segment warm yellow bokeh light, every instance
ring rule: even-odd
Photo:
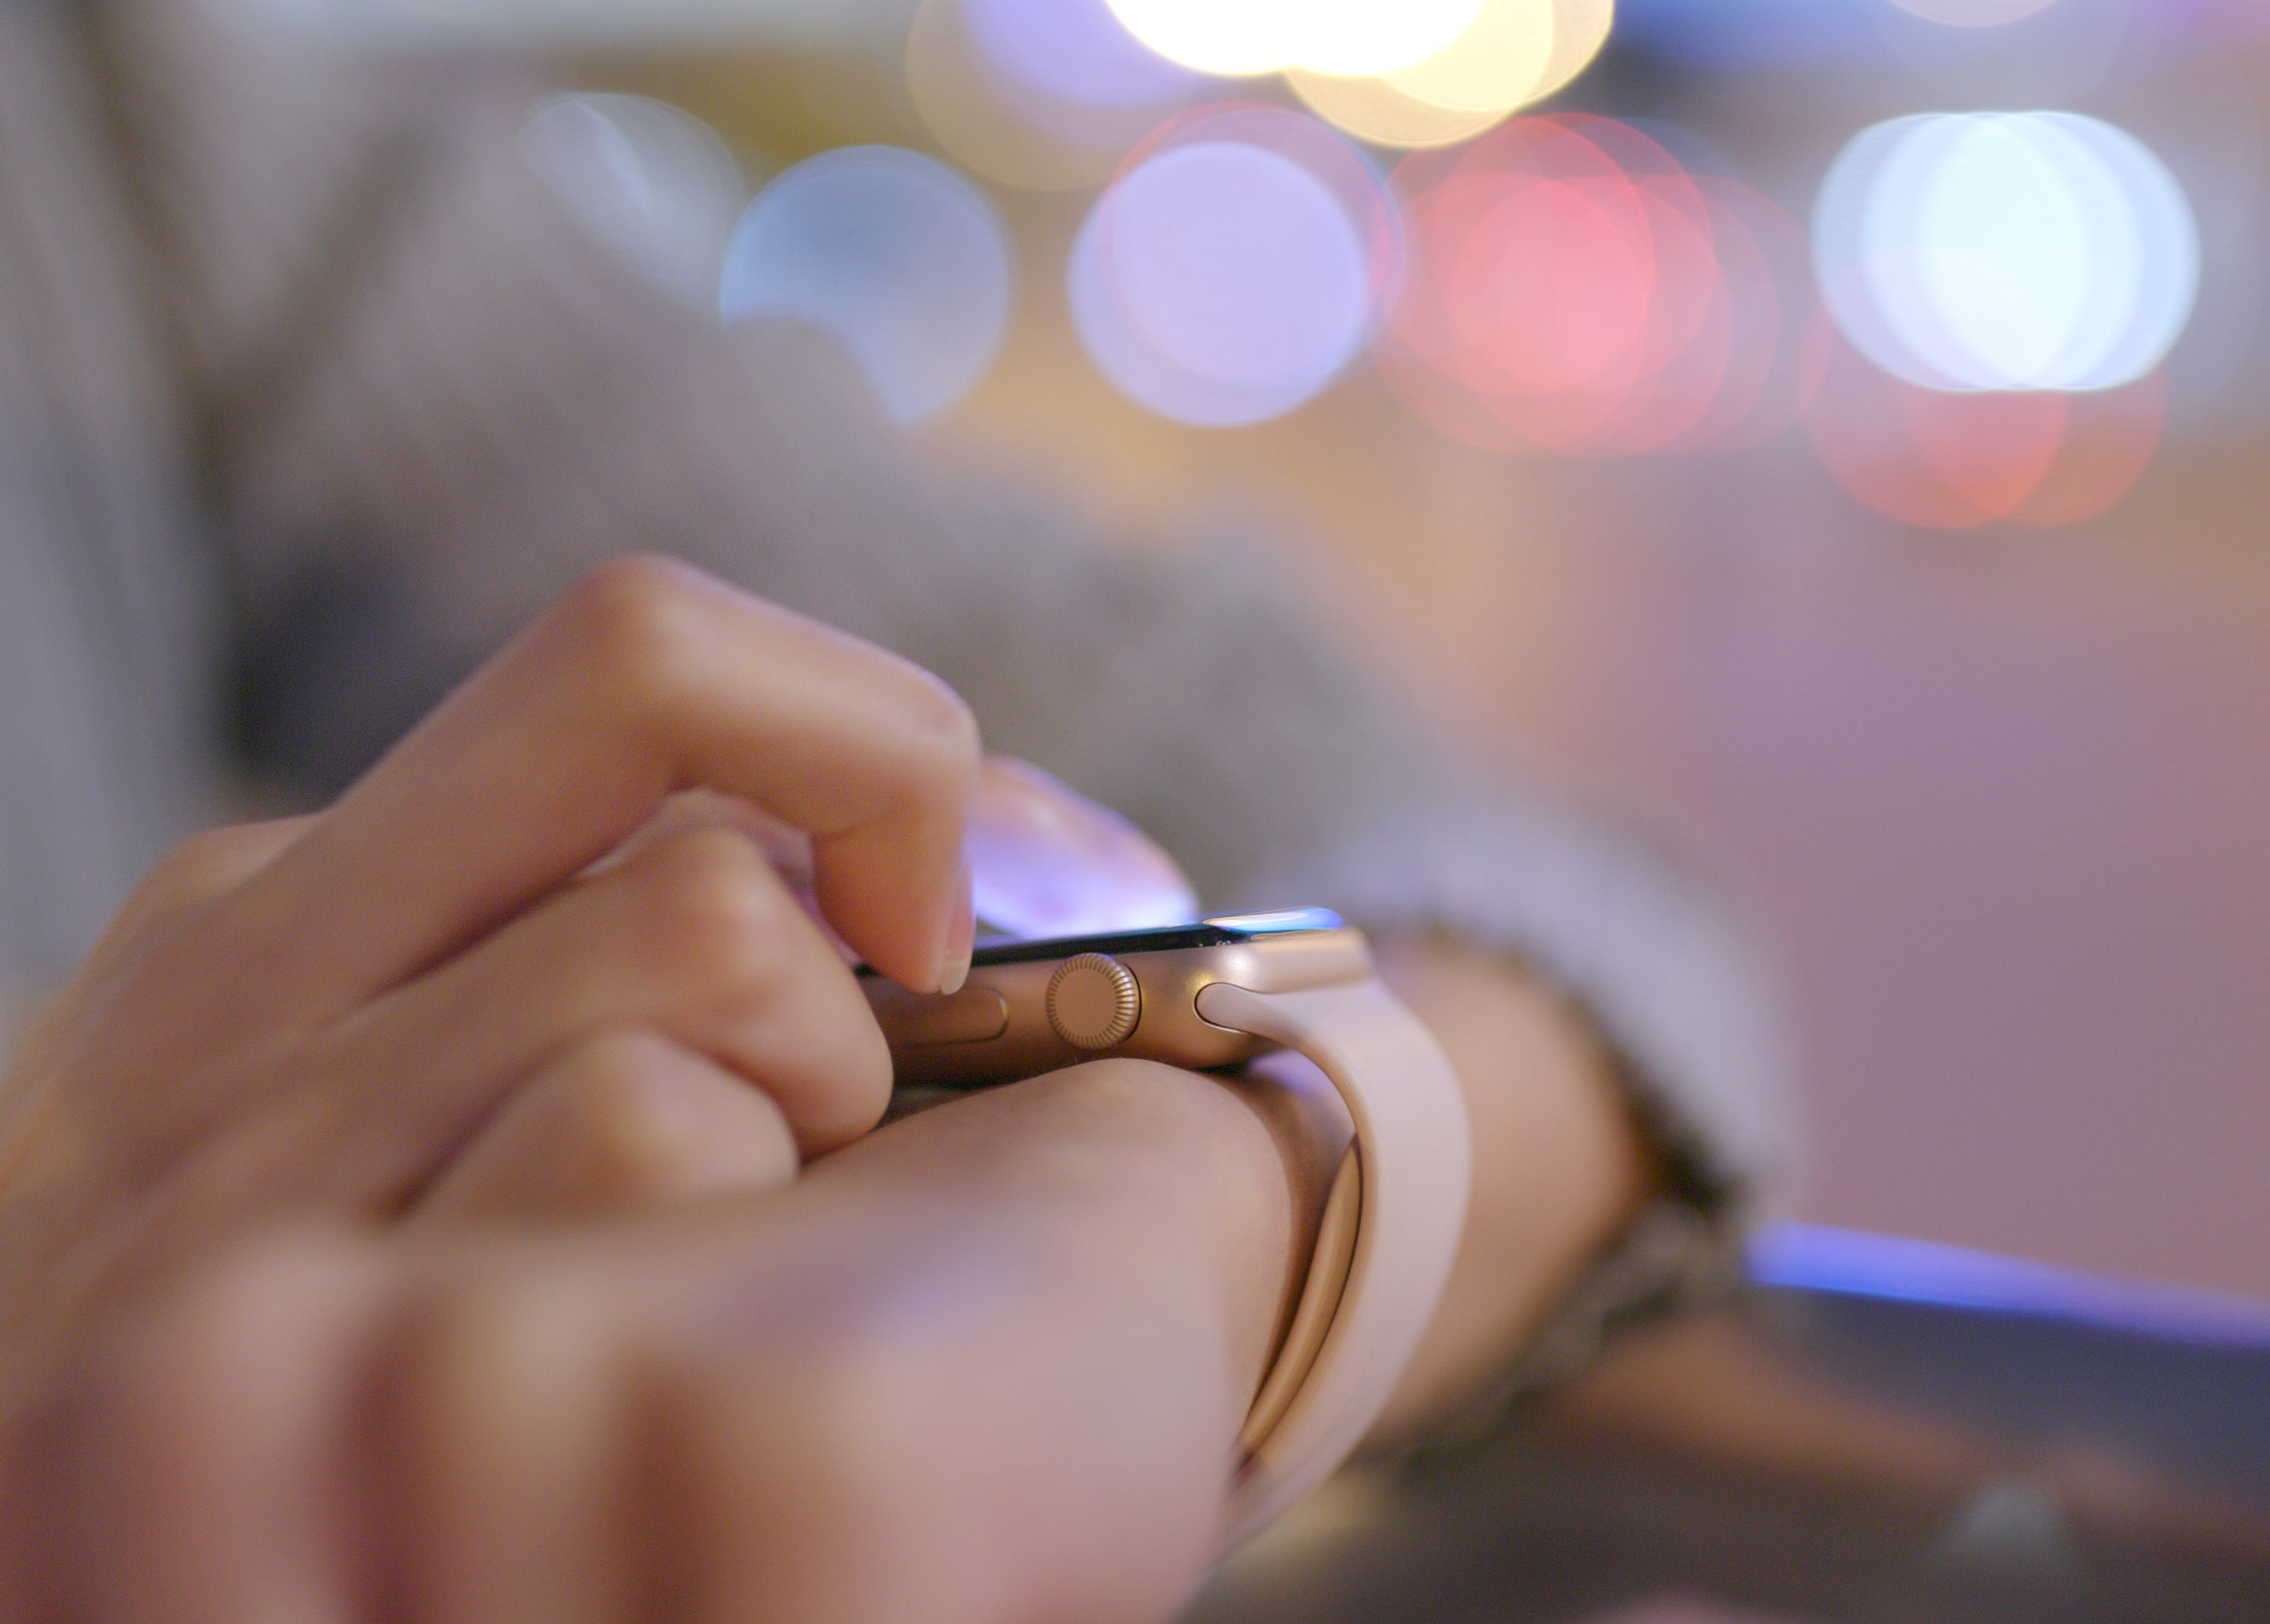
[[[1507,117],[1510,109],[1467,110],[1447,108],[1408,95],[1389,80],[1377,78],[1346,78],[1294,71],[1286,76],[1292,89],[1311,110],[1346,134],[1375,145],[1405,148],[1426,148],[1453,145],[1477,136]]]
[[[1352,77],[1377,76],[1411,66],[1444,49],[1472,24],[1483,8],[1484,0],[1108,0],[1112,11],[1135,38],[1168,59],[1200,71],[1224,77],[1245,77],[1293,69]]]
[[[1558,26],[1556,0],[1487,0],[1473,23],[1441,51],[1412,66],[1385,76],[1389,84],[1405,94],[1444,108],[1476,112],[1501,112],[1533,100],[1554,62]]]
[[[1411,148],[1446,145],[1472,137],[1514,112],[1560,91],[1590,64],[1605,43],[1613,22],[1613,0],[1487,0],[1474,19],[1445,48],[1409,67],[1383,75],[1350,78],[1296,70],[1287,75],[1294,91],[1313,111],[1351,136],[1376,145]]]
[[[1556,0],[1553,56],[1541,77],[1524,100],[1524,106],[1558,93],[1588,68],[1607,42],[1614,20],[1614,0]]]

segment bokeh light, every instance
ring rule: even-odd
[[[1762,197],[1727,181],[1697,182],[1661,145],[1626,124],[1582,115],[1517,119],[1459,152],[1415,154],[1397,172],[1397,187],[1408,199],[1411,272],[1376,347],[1384,375],[1415,412],[1448,434],[1488,449],[1615,456],[1664,449],[1720,451],[1758,444],[1796,422],[1807,389],[1799,360],[1806,298],[1802,230]]]
[[[2170,14],[2186,10],[2192,0],[2057,0],[2047,5],[2021,4],[2020,0],[1878,0],[1879,63],[1885,69],[1912,74],[1947,106],[2060,106],[2098,96],[2117,84],[2133,81],[2165,61],[2172,47]]]
[[[1057,100],[1101,108],[1155,108],[1187,95],[1196,84],[1195,73],[1146,48],[1130,33],[1105,0],[961,0],[968,35],[1001,74]]]
[[[1304,103],[1347,133],[1376,145],[1417,149],[1468,140],[1521,108],[1558,92],[1591,64],[1607,39],[1614,19],[1614,0],[1487,0],[1471,23],[1442,48],[1412,65],[1385,74],[1355,78],[1295,68],[1287,78]]]
[[[2130,135],[2100,121],[2064,113],[1921,115],[1872,127],[1852,141],[1830,170],[1815,211],[1814,235],[1820,277],[1829,304],[1846,337],[1879,367],[1911,383],[1940,389],[2096,389],[2127,384],[2157,367],[2188,321],[2200,279],[2197,226],[2181,189],[2162,164]]]
[[[797,318],[829,331],[851,352],[891,416],[903,421],[924,417],[955,401],[975,384],[994,359],[1005,329],[1013,293],[1013,261],[1006,234],[990,203],[956,171],[933,159],[901,149],[872,146],[836,150],[799,164],[775,179],[747,209],[730,244],[720,293],[721,311],[729,323],[763,315]]]
[[[2047,391],[1952,392],[1925,388],[1884,372],[1824,327],[1825,375],[1808,417],[1808,432],[1823,466],[1849,493],[1871,508],[1908,525],[1942,530],[1965,530],[1999,521],[2044,527],[2075,523],[2108,511],[2130,492],[2149,465],[2165,427],[2167,397],[2163,375],[2156,372],[2123,388],[2077,394]]]
[[[1449,108],[1512,110],[1542,100],[1564,87],[1594,60],[1610,35],[1615,15],[1614,0],[1487,0],[1472,24],[1441,51],[1386,78],[1406,93]]]
[[[1537,98],[1554,63],[1556,41],[1562,30],[1555,0],[1487,0],[1462,33],[1434,55],[1384,77],[1395,88],[1421,101],[1452,109],[1480,112],[1509,110]]]
[[[1954,26],[1976,27],[1996,27],[2020,21],[2044,11],[2059,0],[1889,0],[1903,10],[1925,20]]]
[[[649,283],[698,306],[707,306],[713,294],[728,241],[747,197],[743,176],[723,142],[707,125],[668,104],[633,95],[574,93],[549,97],[533,108],[519,132],[520,154],[576,221]]]
[[[1231,106],[1186,115],[1142,148],[1091,212],[1072,248],[1067,287],[1077,330],[1093,360],[1120,390],[1153,411],[1183,422],[1218,426],[1252,423],[1287,412],[1328,386],[1364,344],[1384,287],[1392,288],[1400,258],[1386,194],[1358,154],[1317,122],[1275,108]]]
[[[1377,146],[1414,149],[1456,145],[1487,131],[1508,116],[1505,109],[1476,110],[1446,107],[1413,96],[1386,78],[1330,76],[1295,70],[1287,75],[1287,82],[1307,108],[1347,135]]]
[[[1131,39],[1101,0],[923,0],[909,32],[904,66],[909,98],[927,129],[955,161],[995,182],[1027,189],[1065,190],[1096,186],[1112,174],[1127,152],[1202,82],[1199,76],[1167,62]]]
[[[1812,337],[1818,316],[1806,230],[1792,216],[1760,193],[1734,181],[1703,174],[1694,180],[1707,208],[1731,336],[1727,363],[1715,397],[1686,432],[1666,444],[1666,449],[1718,454],[1746,450],[1777,438],[1800,422],[1821,382],[1821,359]]]
[[[1381,75],[1411,65],[1435,53],[1458,36],[1480,11],[1483,0],[1110,0],[1111,8],[1134,36],[1168,60],[1205,73],[1226,77],[1247,77],[1298,68],[1350,77]]]

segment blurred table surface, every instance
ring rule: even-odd
[[[1908,1620],[2038,1624],[2270,1620],[2270,1340],[2232,1336],[2191,1339],[2160,1331],[1802,1290],[1759,1290],[1735,1309],[1629,1339],[1580,1382],[1511,1422],[1487,1443],[1416,1470],[1350,1473],[1220,1570],[1184,1624],[1570,1620],[1570,1624],[1890,1624]]]

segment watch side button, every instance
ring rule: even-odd
[[[1009,1005],[998,991],[985,986],[971,986],[948,996],[910,993],[893,983],[876,977],[864,983],[869,1001],[885,1037],[894,1047],[910,1048],[986,1042],[1002,1036],[1009,1024]]]

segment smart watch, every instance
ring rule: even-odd
[[[1249,1537],[1327,1477],[1360,1442],[1387,1401],[1431,1319],[1460,1242],[1471,1171],[1464,1101],[1450,1067],[1429,1033],[1376,979],[1364,937],[1326,909],[1299,909],[1108,935],[980,944],[965,985],[953,995],[915,995],[870,972],[862,981],[893,1054],[901,1089],[953,1091],[994,1086],[1103,1057],[1139,1057],[1201,1070],[1233,1067],[1282,1047],[1304,1056],[1330,1079],[1354,1123],[1354,1139],[1335,1177],[1296,1308],[1241,1434],[1228,1543]]]

